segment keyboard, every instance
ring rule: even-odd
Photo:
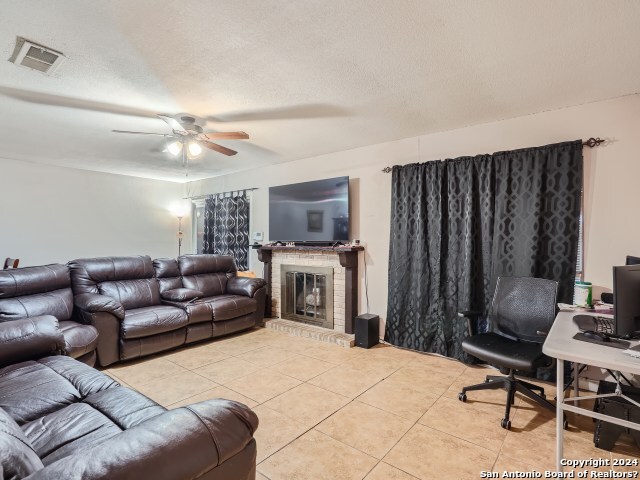
[[[610,318],[598,316],[586,315],[576,315],[572,318],[581,331],[592,331],[612,335],[615,333],[614,320]]]

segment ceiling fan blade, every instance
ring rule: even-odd
[[[234,150],[227,148],[215,143],[202,140],[201,139],[198,143],[203,146],[210,149],[228,156],[232,156],[237,154],[238,152]]]
[[[204,134],[208,139],[249,139],[249,135],[244,132],[208,132]]]
[[[154,118],[156,113],[147,110],[95,101],[36,92],[8,87],[0,87],[0,95],[6,96],[18,100],[30,103],[59,107],[79,109],[100,112],[130,116],[150,118]]]
[[[157,117],[161,119],[167,123],[172,129],[174,132],[183,135],[188,135],[188,133],[177,120],[170,116],[166,115],[158,114]]]
[[[116,130],[112,130],[112,132],[117,133],[134,134],[149,135],[153,135],[167,137],[171,136],[172,135],[165,134],[146,132],[130,131]]]
[[[231,112],[214,116],[205,117],[207,121],[216,122],[237,122],[271,120],[306,119],[349,116],[350,112],[346,109],[342,107],[328,104],[305,104],[286,107],[256,110]]]

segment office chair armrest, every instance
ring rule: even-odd
[[[476,332],[476,324],[475,320],[484,314],[483,312],[475,311],[463,311],[458,313],[458,317],[467,319],[468,331],[469,335],[474,335]]]

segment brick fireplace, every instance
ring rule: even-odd
[[[358,294],[358,254],[364,247],[353,247],[265,246],[258,250],[259,260],[265,263],[265,279],[268,283],[267,317],[287,319],[331,329],[335,332],[353,334],[353,320],[357,316]],[[325,299],[320,298],[323,293],[331,296]],[[323,285],[322,281],[331,281],[331,285]],[[332,326],[327,318],[332,315]],[[287,275],[290,279],[287,287]]]

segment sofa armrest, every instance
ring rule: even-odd
[[[94,293],[87,293],[74,296],[74,306],[82,312],[95,313],[101,312],[110,313],[120,320],[124,320],[125,312],[121,303],[108,296]]]
[[[258,278],[241,277],[235,276],[228,279],[227,286],[227,293],[230,294],[241,295],[250,297],[254,296],[257,290],[265,286],[266,284],[265,280]]]
[[[50,315],[43,315],[4,322],[0,323],[0,367],[45,356],[63,354],[65,347],[64,337],[59,329],[58,319]]]
[[[92,480],[112,478],[152,478],[156,480],[175,480],[199,478],[253,444],[253,435],[258,423],[256,415],[246,406],[230,400],[215,399],[165,412],[110,438],[96,446],[80,450],[49,465],[31,476],[30,480],[58,479],[75,480]],[[228,478],[250,478],[242,472],[255,472],[255,456],[252,465],[240,464],[236,475]]]

